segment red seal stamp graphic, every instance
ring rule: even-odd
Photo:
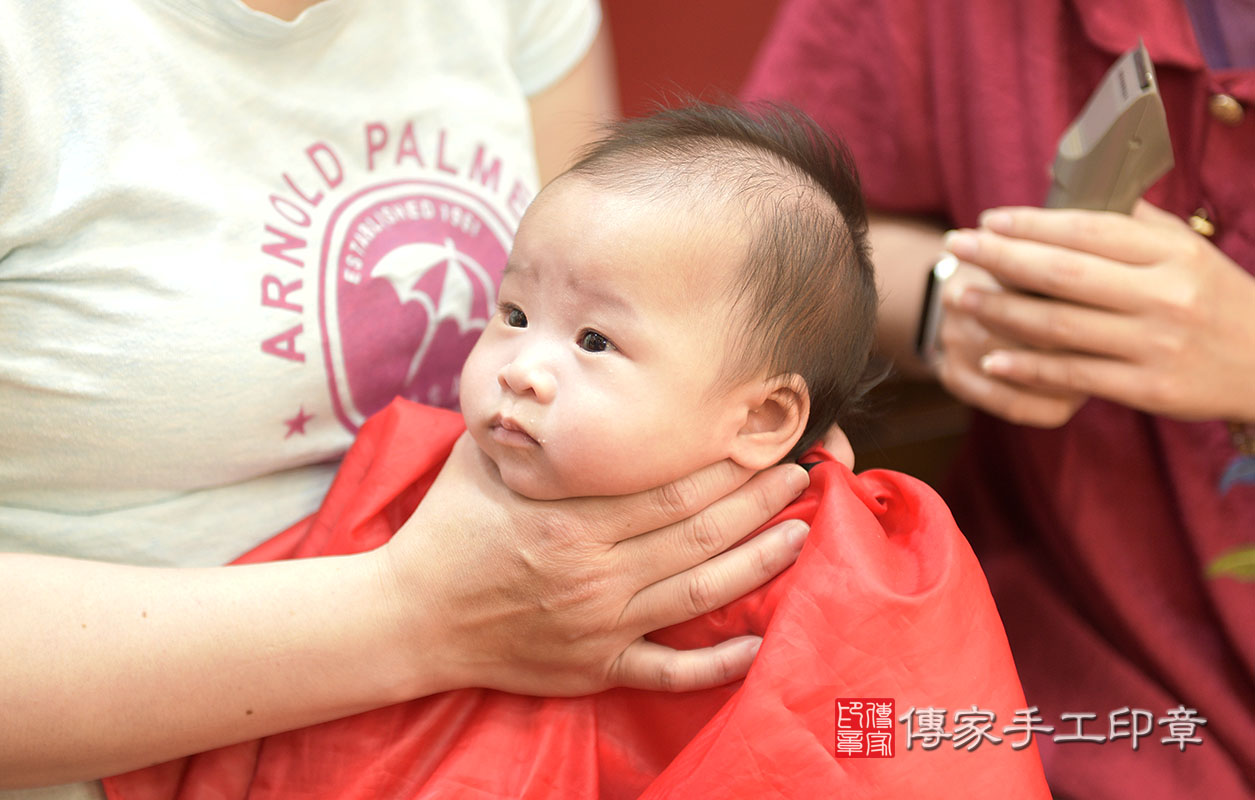
[[[836,698],[836,737],[834,754],[839,758],[894,758],[894,698]]]

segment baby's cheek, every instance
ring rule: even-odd
[[[496,371],[492,369],[488,350],[482,350],[477,346],[469,356],[461,372],[459,383],[461,406],[464,418],[470,423],[483,413],[485,406],[490,403],[496,391]]]
[[[481,348],[478,343],[472,350],[464,364],[459,377],[460,391],[464,408],[474,404],[474,393],[481,380]]]

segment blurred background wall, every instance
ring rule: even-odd
[[[651,103],[675,87],[710,100],[706,92],[713,90],[734,94],[748,73],[752,58],[767,30],[779,4],[776,0],[602,0],[617,55],[618,79],[623,110],[626,115],[637,116],[647,112]]]

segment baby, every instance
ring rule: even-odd
[[[498,309],[468,358],[460,380],[464,425],[512,490],[537,499],[622,494],[659,486],[725,458],[755,470],[801,455],[846,415],[866,386],[877,300],[857,178],[847,154],[801,115],[772,109],[755,116],[727,108],[694,105],[622,124],[537,197],[522,221],[500,288]],[[950,784],[1024,799],[1048,797],[1034,748],[902,753],[910,761],[836,760],[837,698],[896,698],[899,708],[981,704],[1006,720],[1024,701],[1001,627],[978,565],[939,498],[919,481],[883,471],[858,476],[819,450],[807,492],[780,515],[809,521],[812,531],[796,563],[777,579],[721,609],[650,635],[651,640],[678,649],[702,648],[747,632],[763,636],[755,662],[742,682],[679,694],[617,689],[579,697],[536,698],[477,688],[447,692],[110,778],[104,784],[114,800],[138,798],[621,797],[926,796]],[[251,561],[367,550],[382,545],[411,513],[464,429],[455,414],[399,400],[366,423],[319,514],[244,558]],[[894,718],[884,716],[880,744],[892,750]]]
[[[697,105],[623,123],[536,197],[523,219],[500,287],[498,309],[464,365],[460,388],[466,427],[512,489],[534,499],[631,493],[658,486],[726,458],[756,471],[801,454],[826,432],[865,391],[877,301],[867,239],[865,209],[849,155],[805,117],[775,109],[753,116],[724,107]]]

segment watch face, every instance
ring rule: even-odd
[[[958,259],[952,255],[945,255],[936,262],[928,274],[916,338],[916,353],[924,362],[930,362],[937,353],[937,337],[944,312],[942,305],[942,291],[946,281],[958,268]]]

